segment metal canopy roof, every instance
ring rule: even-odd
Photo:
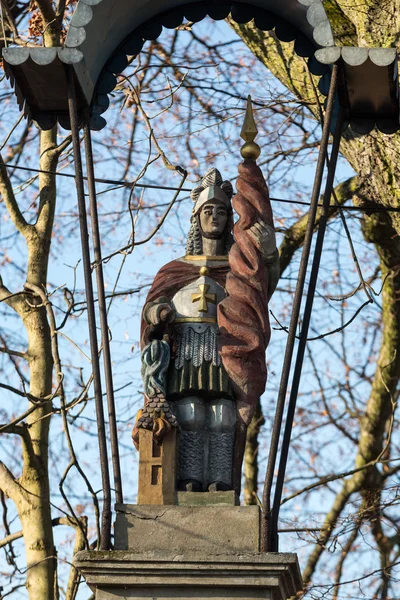
[[[175,9],[188,4],[188,0],[138,0],[134,2],[115,0],[80,0],[71,21],[71,25],[66,40],[66,48],[79,48],[84,57],[84,64],[77,68],[79,80],[89,102],[92,100],[92,95],[102,68],[121,44],[136,28],[168,10]],[[322,4],[321,0],[243,0],[240,7],[246,4],[250,15],[254,6],[270,12],[294,27],[319,46],[333,45],[334,41],[328,19]],[[213,10],[224,12],[224,7],[231,7],[232,16],[235,20],[235,3],[219,2],[200,2],[193,5],[195,21],[197,14],[201,15],[201,4],[205,9],[202,18],[207,14],[207,3]]]
[[[50,128],[58,120],[63,127],[69,128],[65,73],[64,64],[73,65],[81,92],[80,103],[90,105],[93,114],[92,129],[104,128],[105,120],[100,116],[108,107],[107,93],[112,91],[116,83],[115,75],[121,72],[127,64],[126,55],[139,53],[145,40],[157,39],[163,28],[176,28],[184,18],[194,22],[202,20],[207,14],[216,19],[222,19],[229,15],[239,23],[247,22],[254,18],[258,28],[265,30],[275,29],[276,36],[283,41],[296,41],[295,50],[301,56],[311,56],[317,47],[334,45],[333,35],[321,0],[245,0],[239,3],[220,1],[209,2],[201,0],[190,4],[185,0],[79,0],[72,18],[64,48],[30,48],[14,47],[2,49],[6,74],[12,79],[21,109],[44,129]]]
[[[127,64],[127,56],[139,53],[145,41],[157,39],[164,28],[172,29],[180,25],[184,19],[195,22],[200,21],[207,15],[217,20],[226,18],[229,14],[237,23],[245,23],[253,19],[256,26],[262,30],[274,30],[280,41],[295,41],[294,50],[300,56],[307,57],[310,71],[322,77],[319,87],[322,93],[327,92],[332,64],[340,60],[344,65],[344,80],[340,83],[340,104],[345,107],[346,120],[357,133],[368,133],[376,124],[384,133],[392,133],[399,128],[399,115],[397,69],[397,57],[395,49],[342,48],[336,47],[329,22],[321,0],[244,0],[239,3],[199,0],[190,4],[185,0],[79,0],[72,18],[65,45],[61,48],[41,48],[15,47],[2,49],[6,74],[11,78],[21,108],[44,129],[50,129],[57,121],[66,129],[70,128],[67,101],[66,65],[72,65],[78,81],[79,105],[82,111],[88,104],[91,109],[91,129],[102,129],[107,123],[101,115],[109,106],[108,95],[116,85],[116,75],[122,72]]]
[[[399,98],[398,65],[397,53],[395,48],[367,48],[345,47],[332,47],[317,50],[315,56],[319,62],[325,65],[331,65],[339,61],[343,64],[344,81],[339,88],[340,100],[341,104],[347,107],[347,118],[353,130],[360,134],[367,134],[376,126],[381,132],[389,134],[395,133],[399,128]],[[328,94],[330,78],[330,74],[324,74],[319,83],[319,89],[324,95]]]

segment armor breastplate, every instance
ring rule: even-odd
[[[218,367],[222,364],[218,353],[217,342],[218,327],[217,322],[217,305],[226,295],[224,288],[207,275],[200,277],[195,281],[189,284],[176,293],[172,300],[172,305],[176,312],[175,324],[176,338],[176,354],[174,362],[176,369],[181,369],[185,361],[191,361],[194,367],[200,367],[204,361],[209,362]]]
[[[172,305],[176,312],[176,316],[175,323],[193,323],[204,324],[217,323],[217,305],[226,295],[224,288],[207,275],[201,276],[195,281],[189,284],[176,293],[172,300]]]

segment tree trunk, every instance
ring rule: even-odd
[[[29,506],[24,506],[19,514],[24,534],[28,570],[27,575],[27,588],[31,599],[52,600],[57,597],[56,572],[57,565],[54,545],[50,499],[48,468],[48,442],[52,402],[48,401],[43,407],[37,408],[27,419],[30,443],[24,447],[24,468],[19,482],[29,495]],[[46,398],[51,396],[53,366],[50,331],[45,308],[41,306],[29,310],[23,320],[28,336],[28,349],[30,376],[30,393],[37,398]],[[55,176],[41,175],[39,218],[27,239],[28,251],[28,263],[27,282],[43,287],[46,286],[48,260],[56,196]],[[41,133],[41,169],[50,170],[54,164],[49,164],[48,155],[56,147],[56,129]],[[30,304],[39,304],[38,300],[30,297]]]
[[[400,198],[400,174],[398,157],[400,150],[400,139],[398,135],[385,135],[376,130],[365,136],[360,136],[349,129],[345,132],[341,145],[341,152],[359,176],[362,191],[358,195],[359,203],[372,202],[388,207],[398,207]],[[324,5],[330,19],[338,45],[373,46],[391,47],[397,44],[400,14],[399,2],[382,2],[378,0],[355,2],[328,0]],[[320,117],[311,77],[317,86],[319,78],[309,75],[305,60],[294,54],[293,43],[281,43],[272,32],[264,32],[257,29],[252,22],[241,25],[231,20],[230,25],[242,38],[254,54],[299,100],[311,103],[311,109],[315,118]],[[400,234],[400,213],[391,213],[392,222],[396,233]]]
[[[0,463],[0,487],[15,503],[21,523],[25,545],[27,568],[27,587],[30,600],[55,600],[58,596],[56,577],[56,554],[54,546],[51,511],[48,466],[48,451],[50,419],[52,411],[52,376],[53,366],[50,331],[45,308],[39,299],[30,294],[12,296],[0,279],[0,295],[20,315],[27,333],[28,347],[26,354],[29,366],[30,396],[35,398],[35,402],[29,401],[28,409],[33,409],[22,426],[9,432],[20,434],[22,442],[22,471],[18,480]],[[36,224],[28,224],[19,210],[7,173],[1,170],[0,187],[6,206],[17,228],[24,237],[27,245],[28,257],[27,282],[45,288],[56,197],[55,177],[41,174],[40,189],[40,202]],[[56,129],[40,133],[41,169],[54,170],[57,160]]]

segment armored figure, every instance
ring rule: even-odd
[[[178,425],[180,429],[179,444],[178,489],[188,491],[214,491],[240,488],[240,472],[246,433],[257,399],[264,390],[266,377],[265,349],[269,339],[269,328],[267,304],[279,278],[279,261],[267,188],[260,171],[253,161],[247,160],[240,167],[242,172],[237,184],[239,191],[234,200],[241,218],[235,226],[236,244],[233,238],[232,184],[223,180],[217,168],[210,169],[190,195],[194,203],[185,256],[165,265],[156,276],[143,309],[142,332],[142,373],[147,401],[134,431],[134,440],[138,438],[138,427],[153,428],[155,439],[160,439],[166,427]]]

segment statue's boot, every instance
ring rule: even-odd
[[[180,434],[179,443],[179,464],[178,487],[180,490],[183,486],[184,491],[202,491],[204,479],[204,452],[205,436],[204,432],[194,431],[186,431],[182,430]],[[187,486],[191,483],[190,487]]]
[[[208,491],[211,492],[224,491],[228,491],[232,489],[232,485],[229,485],[219,481],[214,482],[208,485]]]
[[[208,491],[223,491],[232,489],[232,465],[234,441],[234,431],[230,432],[210,432],[209,441],[208,484]]]
[[[178,491],[195,492],[202,492],[203,490],[203,486],[202,482],[194,480],[179,480],[178,483]]]
[[[205,432],[206,418],[206,410],[205,401],[201,398],[192,396],[174,402],[173,409],[181,429],[179,439],[178,462],[178,489],[185,491],[202,491],[204,484],[204,463],[206,436]]]
[[[209,434],[208,455],[207,486],[209,491],[220,491],[232,489],[233,456],[235,435],[236,415],[236,411],[234,401],[229,399],[218,399],[211,402],[208,408],[208,426]]]

